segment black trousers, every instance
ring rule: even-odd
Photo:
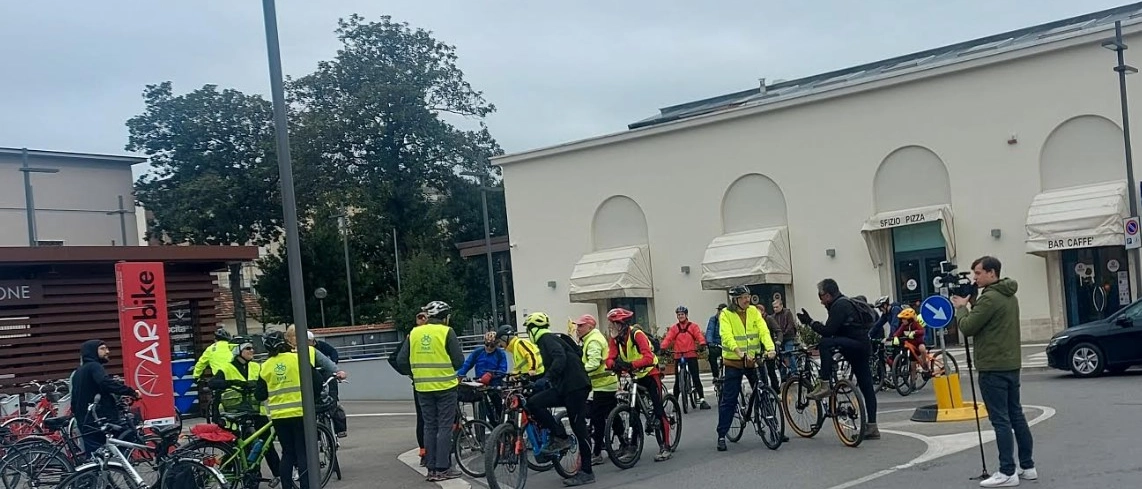
[[[272,420],[275,430],[283,451],[280,464],[279,473],[283,489],[291,489],[295,487],[292,476],[295,466],[300,476],[300,489],[309,489],[309,482],[307,474],[308,468],[308,462],[306,458],[306,442],[302,417],[284,418]]]
[[[677,360],[679,367],[685,362],[691,379],[692,385],[697,389],[700,399],[704,399],[704,390],[700,379],[700,375],[698,365],[698,357],[691,358],[681,358]],[[673,388],[673,392],[676,398],[680,398],[680,390],[682,382],[681,375],[681,368],[676,368],[676,374],[675,383]]]
[[[528,414],[542,427],[548,429],[552,436],[560,438],[567,438],[566,430],[562,423],[557,422],[549,409],[562,406],[567,409],[567,415],[577,440],[581,464],[581,471],[592,474],[590,435],[587,431],[586,425],[587,409],[587,398],[590,392],[590,387],[562,394],[557,388],[549,388],[531,396],[527,402]]]
[[[718,361],[721,357],[721,348],[715,347],[708,347],[708,361],[713,378],[717,379],[720,375],[718,365]]]
[[[839,347],[842,355],[849,363],[855,376],[865,404],[868,423],[877,423],[877,400],[875,388],[873,385],[869,358],[871,346],[869,342],[846,337],[822,338],[818,346],[820,353],[820,374],[823,379],[831,379],[834,366],[832,348]]]
[[[601,455],[605,441],[605,425],[609,414],[617,405],[616,391],[599,391],[595,390],[594,396],[590,409],[590,417],[593,445],[593,456]]]

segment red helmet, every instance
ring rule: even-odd
[[[615,308],[610,310],[607,314],[607,319],[612,322],[625,324],[628,320],[634,317],[634,313],[626,309],[620,308]]]

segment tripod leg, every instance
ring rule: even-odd
[[[981,474],[978,478],[973,478],[970,480],[982,480],[987,479],[990,475],[987,469],[982,437],[982,433],[975,385],[973,371],[973,363],[970,351],[970,344],[965,333],[964,338],[965,355],[969,376],[969,381],[972,397],[973,407],[977,429],[977,434],[979,442],[979,448],[981,459]]]

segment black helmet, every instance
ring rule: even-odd
[[[501,325],[496,331],[496,340],[499,341],[509,337],[515,336],[517,335],[517,331],[515,327],[510,325]]]
[[[688,314],[688,309],[684,306],[679,305],[674,312],[679,313],[683,313]]]
[[[263,338],[263,344],[269,353],[279,353],[289,351],[290,347],[286,340],[285,334],[280,331],[274,331],[266,334]]]
[[[233,336],[223,327],[218,327],[215,331],[214,335],[215,335],[216,340],[233,341]]]
[[[750,295],[751,293],[748,287],[743,285],[739,285],[733,287],[729,289],[729,295],[734,298],[744,295]]]

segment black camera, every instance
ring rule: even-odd
[[[957,265],[948,261],[942,261],[940,264],[940,275],[936,280],[935,284],[937,288],[947,288],[950,295],[962,297],[975,297],[978,291],[978,287],[970,277],[971,271],[955,272]]]

